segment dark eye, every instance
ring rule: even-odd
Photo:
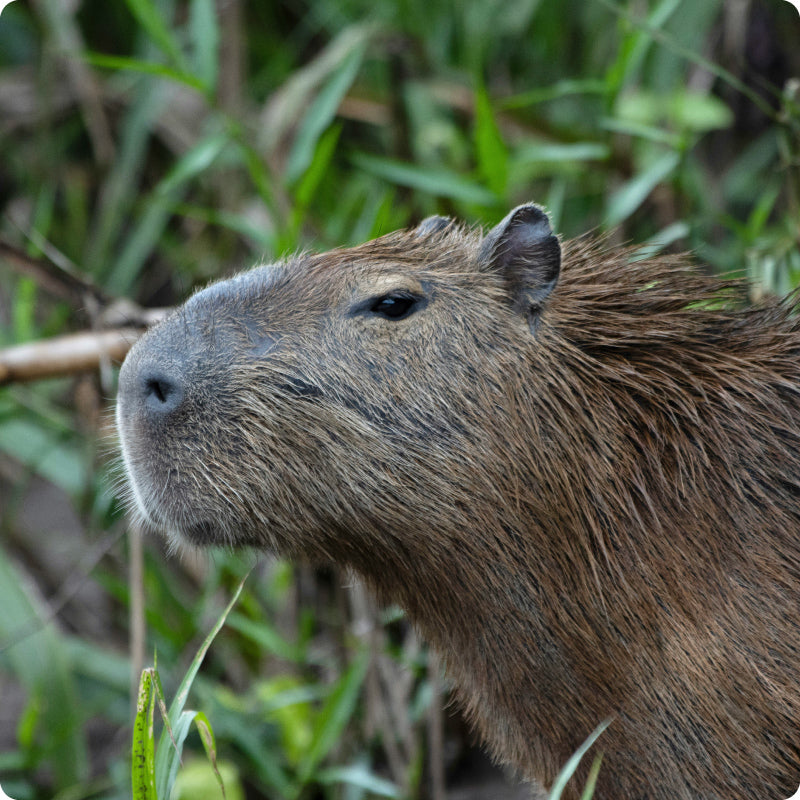
[[[393,292],[379,298],[372,303],[368,309],[372,312],[390,320],[400,320],[410,315],[420,308],[422,302],[421,298],[409,293],[403,292]]]

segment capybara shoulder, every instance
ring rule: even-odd
[[[438,217],[354,248],[294,257],[209,286],[135,344],[120,373],[118,423],[134,504],[144,520],[180,542],[264,547],[294,557],[339,563],[360,573],[384,601],[398,602],[445,660],[462,701],[493,753],[545,787],[598,723],[611,720],[598,745],[605,755],[595,796],[598,800],[786,798],[800,785],[800,332],[793,301],[744,304],[741,285],[702,277],[679,257],[637,258],[589,237],[560,243],[541,208],[524,204],[486,234]],[[565,796],[577,797],[584,774],[579,774]]]

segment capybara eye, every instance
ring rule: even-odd
[[[406,292],[394,292],[383,296],[374,301],[370,307],[370,311],[383,317],[390,320],[401,320],[418,310],[420,303],[420,299],[414,295]]]

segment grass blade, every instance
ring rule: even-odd
[[[607,73],[606,80],[608,86],[613,87],[615,93],[629,82],[633,80],[640,70],[649,49],[653,44],[653,39],[641,30],[634,30],[628,37],[620,51],[620,56]],[[648,25],[658,28],[665,25],[680,4],[681,0],[664,0],[652,11],[648,18]]]
[[[369,663],[369,653],[364,649],[348,670],[342,676],[329,696],[322,709],[316,722],[312,740],[308,750],[298,767],[298,777],[302,783],[308,782],[313,776],[317,766],[337,742],[353,713],[361,686]]]
[[[514,155],[514,164],[522,164],[531,162],[554,163],[561,164],[569,162],[595,160],[604,161],[611,156],[610,146],[597,142],[553,143],[538,143],[524,144],[518,147]]]
[[[153,41],[183,73],[189,73],[189,69],[177,43],[155,4],[150,0],[126,0],[127,6],[139,23],[147,32]]]
[[[133,800],[157,800],[155,780],[154,715],[155,700],[154,669],[149,667],[142,672],[139,688],[134,724],[131,766],[132,792]]]
[[[664,154],[653,162],[650,167],[639,173],[633,178],[612,194],[608,202],[605,224],[610,228],[617,226],[637,210],[655,187],[659,183],[677,167],[680,161],[680,153],[671,151]]]
[[[121,122],[121,140],[113,166],[100,186],[100,197],[85,251],[84,262],[88,271],[97,278],[105,278],[110,271],[109,265],[116,264],[119,254],[116,249],[120,234],[127,226],[141,184],[150,136],[166,104],[165,85],[155,81],[144,80],[134,89],[132,100]]]
[[[215,91],[217,83],[219,60],[219,31],[214,0],[191,0],[189,24],[190,36],[193,46],[193,59],[195,70],[206,94],[212,96]]]
[[[229,614],[238,600],[247,578],[247,574],[239,584],[227,606],[207,636],[191,663],[179,686],[178,690],[169,710],[169,723],[173,734],[172,738],[165,732],[160,738],[155,758],[158,795],[159,800],[168,800],[171,787],[179,763],[182,746],[196,712],[184,712],[184,708],[190,689],[205,656],[214,639],[222,628]]]
[[[475,99],[475,146],[479,170],[487,186],[498,196],[504,196],[507,188],[509,167],[508,160],[508,153],[499,128],[496,121],[489,97],[484,86],[480,86],[476,92]]]
[[[209,167],[217,158],[230,140],[228,133],[224,130],[210,135],[200,141],[180,158],[156,187],[156,192],[163,196],[168,195]]]
[[[361,65],[366,46],[364,42],[359,42],[355,48],[347,55],[326,86],[315,99],[302,122],[289,158],[286,172],[287,180],[291,185],[298,180],[312,162],[318,141],[324,132],[333,120],[344,96],[354,82]]]
[[[108,55],[103,53],[87,52],[83,54],[84,61],[93,66],[119,71],[127,71],[147,75],[151,75],[184,84],[199,91],[206,91],[206,84],[192,74],[158,63],[129,57]]]
[[[170,715],[170,731],[164,730],[160,736],[155,761],[155,777],[158,800],[169,800],[180,767],[183,750],[183,746],[188,735],[197,712],[193,711],[182,711],[175,721]]]
[[[599,724],[567,762],[561,770],[554,783],[549,796],[549,800],[559,800],[564,789],[571,778],[574,774],[582,758],[612,721],[609,719]],[[594,779],[596,782],[596,775]]]
[[[174,717],[183,710],[190,689],[195,677],[210,646],[224,625],[228,615],[238,600],[250,572],[243,578],[225,609],[207,636],[194,658],[189,670],[184,677],[181,683],[177,694],[170,709],[170,719]]]
[[[404,186],[436,196],[444,197],[470,204],[494,207],[498,202],[498,197],[492,192],[458,173],[444,169],[434,169],[380,157],[359,153],[351,155],[352,162],[359,168],[394,184]]]
[[[194,721],[202,742],[205,751],[223,796],[226,799],[226,792],[223,780],[217,764],[217,760],[216,743],[211,725],[205,714],[198,712],[195,716]]]
[[[581,800],[589,800],[593,797],[602,763],[603,757],[602,753],[599,753],[594,759],[583,791],[581,795]]]
[[[217,132],[203,139],[181,158],[150,194],[143,215],[134,228],[121,251],[107,280],[107,286],[113,293],[124,295],[129,292],[149,254],[153,251],[173,212],[187,190],[190,180],[207,168],[218,156],[230,139],[226,132]]]

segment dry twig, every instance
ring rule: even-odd
[[[74,374],[80,372],[98,369],[105,359],[120,363],[132,345],[144,331],[139,328],[128,327],[119,329],[77,333],[14,346],[0,350],[0,385]]]

